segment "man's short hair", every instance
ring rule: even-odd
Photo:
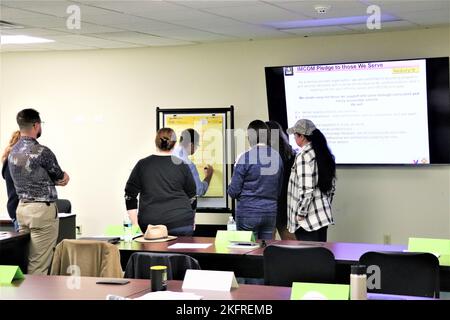
[[[17,115],[16,120],[20,130],[25,130],[29,129],[37,122],[41,123],[40,115],[39,117],[39,112],[33,109],[29,108],[30,109],[24,109],[20,111]]]
[[[191,128],[190,128],[182,131],[180,138],[180,144],[186,146],[190,143],[191,143],[196,146],[199,144],[200,137],[198,132],[195,130]]]

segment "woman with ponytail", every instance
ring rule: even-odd
[[[196,195],[196,186],[189,167],[172,154],[177,139],[174,131],[170,128],[163,128],[158,130],[155,140],[157,152],[139,161],[132,171],[125,188],[125,198],[127,210],[133,225],[138,225],[144,234],[148,225],[166,225],[169,235],[182,236],[192,236],[194,228],[194,212],[191,206],[190,199]],[[138,194],[139,196],[139,211],[138,208]]]
[[[8,163],[8,157],[10,153],[13,146],[17,143],[20,138],[20,131],[15,131],[12,135],[9,142],[8,146],[6,147],[2,156],[2,161],[3,165],[2,170],[2,175],[5,180],[6,184],[7,192],[8,196],[7,207],[8,214],[13,222],[16,233],[19,229],[18,224],[16,217],[16,212],[19,201],[15,188],[14,183],[11,176]]]
[[[336,175],[336,166],[334,157],[329,148],[325,137],[319,129],[317,129],[312,121],[305,119],[301,119],[291,128],[287,130],[287,134],[294,134],[295,140],[298,146],[303,148],[296,157],[294,164],[291,170],[288,188],[288,228],[291,233],[295,233],[297,240],[310,241],[327,241],[327,229],[329,225],[334,223],[331,204],[334,196]]]

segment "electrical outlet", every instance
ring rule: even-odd
[[[383,243],[386,244],[391,244],[391,235],[389,234],[385,234],[383,237]]]
[[[77,235],[81,235],[82,233],[82,227],[83,226],[80,225],[76,226],[76,233]]]

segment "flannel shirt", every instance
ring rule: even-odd
[[[315,152],[309,142],[296,157],[293,167],[292,166],[288,187],[288,228],[289,232],[293,233],[300,227],[307,231],[314,231],[331,224],[334,224],[331,205],[333,199],[335,188],[335,181],[333,180],[332,189],[326,194],[321,191],[318,186],[318,169],[315,157]]]

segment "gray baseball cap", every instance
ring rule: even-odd
[[[317,128],[316,127],[312,121],[307,119],[301,119],[297,121],[293,127],[287,129],[287,134],[292,134],[296,133],[308,136],[312,135],[313,131]]]

